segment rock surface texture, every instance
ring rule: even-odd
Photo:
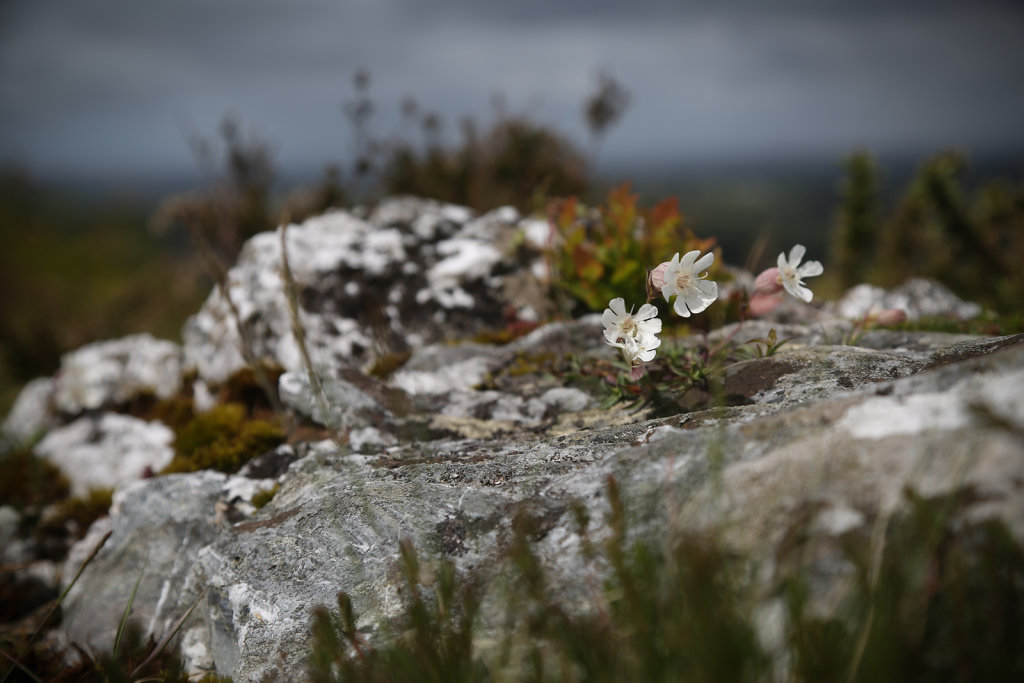
[[[68,578],[107,532],[112,534],[66,599],[64,627],[69,640],[109,648],[122,610],[141,571],[133,615],[158,638],[198,599],[182,633],[182,650],[195,670],[215,670],[238,681],[301,680],[310,638],[310,610],[348,592],[367,630],[398,610],[398,541],[408,538],[424,553],[449,557],[460,571],[498,571],[519,510],[541,521],[534,543],[556,586],[571,594],[578,579],[580,538],[574,505],[588,510],[592,533],[602,533],[608,476],[615,476],[643,535],[672,529],[712,530],[760,567],[756,580],[770,585],[782,570],[777,551],[797,516],[809,516],[806,534],[825,540],[870,527],[900,509],[908,489],[925,496],[972,489],[971,517],[1003,519],[1019,543],[1024,535],[1024,336],[991,337],[870,329],[851,337],[852,322],[877,306],[912,300],[917,314],[973,312],[955,297],[928,303],[925,282],[894,292],[855,290],[837,306],[807,308],[804,320],[753,321],[709,335],[707,343],[765,338],[771,329],[788,342],[771,355],[727,363],[707,387],[639,405],[607,402],[609,385],[578,370],[591,362],[607,367],[616,351],[603,343],[598,315],[544,325],[501,345],[478,335],[545,316],[537,238],[543,227],[506,209],[475,218],[466,208],[395,198],[366,213],[333,212],[284,232],[300,310],[291,310],[281,273],[281,231],[249,240],[227,280],[230,303],[216,290],[184,330],[184,348],[139,337],[72,353],[56,381],[35,383],[15,410],[32,424],[23,429],[9,420],[9,433],[51,429],[36,451],[71,472],[125,458],[109,516],[96,523],[67,559]],[[170,457],[167,427],[109,412],[135,389],[170,396],[189,374],[215,392],[249,356],[278,367],[280,401],[304,429],[233,476],[209,471],[135,479],[146,466],[157,471]],[[292,323],[299,319],[319,382],[311,382]],[[393,357],[397,366],[372,378],[365,371]],[[257,509],[252,496],[277,485],[273,499]],[[815,592],[824,602],[835,587],[826,577]],[[82,489],[94,482],[84,475],[71,480]]]

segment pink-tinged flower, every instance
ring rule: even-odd
[[[772,294],[761,294],[756,291],[751,297],[748,303],[747,310],[747,314],[753,317],[759,317],[767,314],[773,311],[781,304],[783,296],[781,286],[778,293]]]
[[[754,294],[768,296],[777,294],[783,291],[780,272],[777,267],[772,267],[765,270],[757,276],[754,282]]]
[[[610,301],[609,306],[602,314],[602,321],[605,327],[604,334],[606,343],[620,349],[626,361],[633,367],[653,359],[655,355],[655,349],[659,347],[662,341],[655,336],[662,331],[662,322],[657,316],[657,309],[651,304],[643,304],[635,314],[632,310],[626,311],[624,299],[620,297]]]
[[[678,316],[686,317],[701,312],[718,298],[718,287],[716,283],[707,279],[707,270],[714,261],[714,254],[710,253],[700,256],[700,250],[694,250],[687,253],[680,259],[679,253],[675,254],[663,272],[663,284],[660,289],[667,302],[672,296],[676,297],[673,307]]]
[[[900,324],[907,320],[907,314],[905,310],[898,308],[889,308],[881,311],[874,316],[876,324],[884,326],[892,326]]]
[[[650,290],[660,292],[665,283],[665,273],[669,265],[669,262],[665,262],[660,264],[649,273],[649,284]]]
[[[777,261],[780,281],[785,290],[797,298],[809,303],[813,297],[811,290],[804,286],[802,278],[816,276],[823,273],[823,267],[820,262],[812,261],[799,265],[806,251],[803,245],[797,244],[791,249],[788,260],[784,253],[780,253]]]

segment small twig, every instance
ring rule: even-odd
[[[324,423],[336,444],[340,447],[348,442],[344,419],[340,431],[330,417],[330,404],[319,373],[315,369],[306,342],[305,333],[299,316],[300,306],[296,283],[289,263],[286,239],[288,222],[287,217],[282,222],[280,229],[281,257],[281,274],[287,298],[293,337],[295,338],[311,387],[318,403]]]
[[[276,390],[255,353],[255,346],[243,321],[241,314],[230,293],[227,270],[216,257],[213,249],[192,217],[187,214],[182,217],[189,229],[208,274],[214,281],[228,307],[239,335],[239,349],[247,365],[252,369],[255,379],[265,394],[275,414],[284,415],[284,409],[278,398]]]

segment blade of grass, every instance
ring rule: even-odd
[[[311,389],[318,403],[324,423],[336,444],[340,449],[348,443],[347,427],[343,418],[342,425],[336,425],[330,416],[330,404],[319,373],[314,366],[306,342],[305,333],[299,316],[300,306],[296,283],[289,263],[286,237],[289,221],[286,215],[280,226],[281,260],[281,275],[287,299],[292,332],[301,356],[310,384]]]
[[[133,679],[160,654],[170,641],[179,631],[187,619],[205,595],[208,589],[203,590],[189,608],[179,619],[171,630],[167,633],[149,656],[131,672],[129,677]]]
[[[140,571],[123,614],[116,634],[112,652],[112,658],[116,660],[120,645],[137,593],[140,584],[148,561],[147,559]]]
[[[79,569],[72,580],[57,599],[40,622],[31,636],[21,648],[19,648],[18,657],[21,657],[32,645],[44,626],[49,620],[57,608],[79,579],[87,566],[89,565],[112,534],[112,531],[108,531],[100,540],[83,562]],[[10,674],[11,670],[10,668],[1,680],[0,678],[0,683],[4,683]]]
[[[0,649],[0,654],[11,662],[16,667],[20,669],[34,681],[38,683],[42,683],[44,682],[22,664],[15,658]],[[12,669],[8,669],[8,676],[9,674]]]

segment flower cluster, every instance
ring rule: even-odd
[[[662,322],[657,316],[657,309],[649,303],[645,303],[635,314],[630,310],[626,312],[624,299],[620,297],[612,300],[602,316],[606,344],[619,348],[632,369],[643,367],[639,364],[652,360],[655,355],[655,350],[661,343],[656,334],[661,332]]]
[[[643,376],[643,364],[652,360],[661,342],[657,337],[663,326],[650,299],[659,291],[677,314],[686,318],[706,310],[718,297],[718,284],[708,279],[708,270],[714,262],[714,254],[693,250],[682,256],[677,252],[669,262],[660,263],[649,275],[649,300],[634,314],[632,308],[627,312],[624,298],[613,298],[602,315],[605,343],[620,349],[624,358],[631,368],[631,378],[635,380]],[[805,302],[812,301],[813,294],[804,284],[803,279],[822,274],[823,266],[815,260],[799,265],[806,251],[805,246],[797,244],[791,250],[788,257],[782,252],[777,259],[777,267],[767,269],[756,278],[754,291],[749,304],[750,314],[759,315],[774,309],[778,304],[784,291]]]
[[[693,250],[681,256],[677,252],[670,261],[661,264],[652,271],[649,281],[652,288],[662,294],[669,303],[675,297],[673,308],[680,316],[686,317],[703,311],[718,298],[718,287],[716,283],[707,279],[707,269],[714,263],[713,253],[701,254],[699,250]],[[626,362],[630,365],[632,379],[639,379],[643,374],[643,363],[651,361],[661,341],[657,337],[662,327],[662,322],[657,316],[657,310],[650,302],[646,303],[634,314],[631,309],[626,311],[624,299],[620,297],[612,300],[602,316],[605,342],[620,349]]]

